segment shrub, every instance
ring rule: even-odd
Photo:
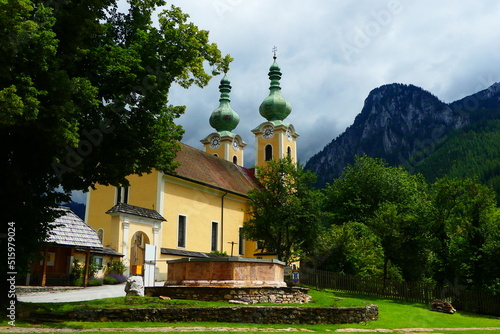
[[[99,286],[103,285],[103,283],[101,279],[93,278],[94,279],[90,279],[88,283],[88,286]]]
[[[103,282],[106,284],[117,284],[125,282],[127,279],[124,275],[116,274],[107,274],[104,278],[105,281]]]
[[[77,278],[79,279],[75,279],[72,281],[72,285],[77,286],[82,286],[83,284],[83,278]]]
[[[106,284],[116,284],[120,283],[115,277],[109,276],[105,276],[103,279],[103,283]]]
[[[122,261],[120,260],[116,261],[108,262],[106,270],[106,274],[116,274],[123,275],[124,271],[125,273],[126,268]]]
[[[70,276],[70,280],[72,284],[78,286],[82,285],[83,279],[83,277],[85,273],[85,267],[80,261],[80,260],[75,258],[73,261],[73,264]],[[95,276],[100,269],[102,269],[102,266],[94,262],[94,257],[91,257],[90,261],[89,272],[89,277],[91,278]]]
[[[89,277],[95,277],[98,271],[102,269],[102,265],[97,264],[95,261],[95,257],[93,255],[90,259],[89,272]]]
[[[81,286],[83,283],[83,281],[84,267],[81,265],[79,260],[75,258],[73,261],[70,277],[70,283],[73,285],[77,286]]]
[[[227,257],[229,256],[226,251],[222,252],[216,250],[209,253],[217,257]]]

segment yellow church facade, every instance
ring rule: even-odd
[[[230,82],[225,75],[219,87],[221,93],[220,104],[210,117],[210,124],[216,131],[201,140],[203,151],[183,144],[175,159],[180,164],[173,174],[165,174],[155,170],[149,174],[140,176],[134,175],[128,176],[129,187],[118,187],[98,185],[88,193],[86,212],[86,223],[96,230],[104,246],[111,248],[124,255],[123,261],[130,274],[152,259],[151,254],[147,255],[148,250],[154,249],[153,262],[156,268],[156,280],[165,280],[167,273],[167,260],[189,257],[211,257],[218,253],[225,253],[230,256],[257,258],[273,258],[273,254],[267,254],[258,249],[256,242],[245,240],[241,232],[244,222],[248,220],[248,192],[255,188],[255,168],[244,168],[244,149],[246,145],[241,136],[232,132],[239,122],[239,116],[229,105]],[[271,86],[269,95],[260,106],[259,112],[266,120],[252,131],[255,137],[256,149],[256,165],[263,165],[268,161],[290,156],[296,161],[296,140],[298,136],[293,125],[284,122],[284,118],[291,112],[291,106],[281,95],[279,86],[280,70],[275,61],[270,69]]]
[[[132,176],[128,178],[130,185],[127,189],[107,186],[99,186],[90,192],[87,200],[88,204],[87,223],[98,232],[103,244],[123,254],[125,266],[143,265],[145,243],[156,246],[156,266],[162,278],[167,272],[166,261],[183,257],[205,257],[214,252],[224,252],[233,256],[256,257],[256,243],[243,240],[240,230],[246,218],[247,204],[246,193],[254,187],[252,171],[186,145],[182,145],[182,149],[176,158],[181,164],[173,176],[156,171],[142,176]]]

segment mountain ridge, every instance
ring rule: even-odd
[[[398,83],[384,85],[374,89],[368,94],[361,111],[356,117],[352,125],[329,143],[319,152],[310,158],[304,167],[318,174],[317,186],[322,187],[340,175],[344,167],[354,161],[354,156],[366,154],[373,157],[382,158],[392,165],[402,165],[408,168],[412,169],[447,140],[449,134],[483,118],[491,118],[485,110],[492,110],[496,116],[495,108],[500,108],[500,83],[496,83],[484,90],[450,103],[445,103],[431,93],[417,86]]]

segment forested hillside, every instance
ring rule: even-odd
[[[450,135],[442,145],[416,166],[415,171],[422,173],[431,182],[438,178],[445,176],[461,178],[472,177],[477,177],[481,183],[491,186],[497,192],[497,200],[500,200],[500,119],[485,121],[480,121]],[[500,109],[497,109],[497,113],[500,117]]]

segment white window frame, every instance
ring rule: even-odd
[[[104,257],[102,256],[93,256],[93,260],[94,264],[98,265],[102,267],[104,266]]]
[[[120,186],[121,187],[116,187],[115,200],[115,204],[123,203],[127,204],[129,201],[129,199],[130,187],[126,187]]]
[[[210,239],[211,251],[216,251],[218,250],[219,242],[219,222],[215,221],[212,221],[211,224],[211,237]],[[215,225],[215,229],[214,231],[214,227]],[[214,239],[215,236],[215,241]]]
[[[186,248],[187,242],[187,216],[185,215],[180,214],[178,215],[177,228],[177,247],[180,248]],[[181,217],[183,217],[184,232],[182,238],[183,243],[181,246],[181,237],[180,239],[181,231],[180,227],[181,225]]]
[[[238,233],[239,231],[238,238],[238,251],[239,255],[244,255],[245,253],[245,240],[242,233],[242,227],[239,227]]]
[[[267,144],[264,148],[264,161],[269,161],[273,160],[274,150],[273,146],[271,144]],[[270,151],[270,156],[268,156],[268,146]]]

